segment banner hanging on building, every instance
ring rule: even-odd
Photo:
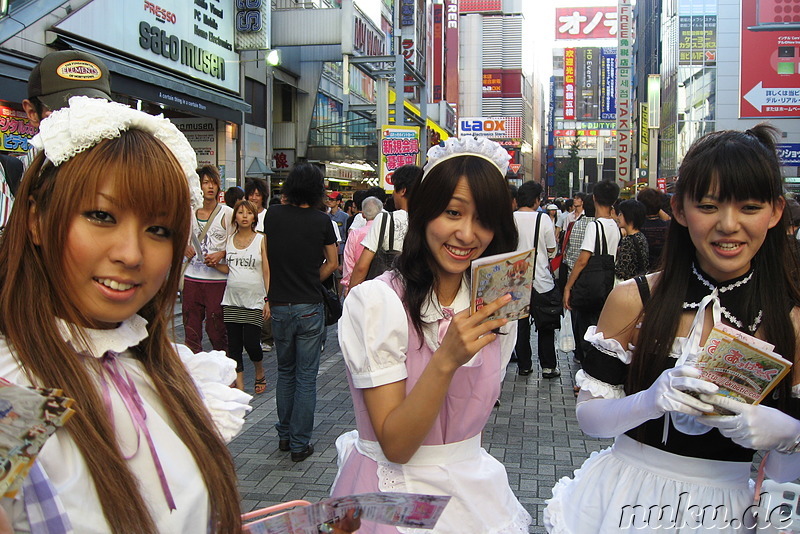
[[[407,126],[383,125],[381,129],[380,156],[380,184],[386,191],[394,191],[392,176],[397,168],[406,165],[418,165],[420,150],[420,128]]]
[[[25,112],[15,110],[5,107],[0,107],[0,150],[22,154],[26,152],[31,148],[30,141],[38,132],[38,128],[32,125]]]
[[[568,48],[564,50],[564,120],[575,120],[575,113],[575,48]]]
[[[631,0],[618,0],[618,17],[619,25],[618,29],[617,90],[616,104],[617,138],[617,158],[616,162],[617,180],[623,182],[631,180],[631,157],[632,151],[631,126],[631,105],[632,101],[631,86],[631,80],[633,68],[632,55],[633,36],[632,31],[633,25]]]
[[[600,115],[599,119],[603,121],[612,120],[616,119],[616,67],[617,51],[612,47],[604,47],[600,49],[601,56],[599,70],[599,95]]]
[[[740,117],[800,117],[800,29],[800,13],[796,10],[800,6],[794,5],[795,10],[789,11],[790,5],[783,6],[776,0],[741,0],[741,11]]]

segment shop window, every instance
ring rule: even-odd
[[[281,93],[280,120],[283,122],[293,122],[293,105],[294,101],[293,94],[293,88],[287,84],[281,84]]]
[[[245,101],[251,105],[251,112],[245,115],[245,122],[249,124],[263,128],[267,128],[266,119],[267,114],[266,103],[266,85],[249,78],[245,78]]]

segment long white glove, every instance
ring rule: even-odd
[[[700,395],[704,401],[734,412],[737,415],[719,416],[704,416],[697,419],[704,424],[718,428],[721,434],[743,447],[759,450],[786,450],[793,446],[800,435],[800,421],[774,408],[761,405],[752,405],[737,401],[731,398],[717,395]]]
[[[696,416],[714,410],[712,406],[684,392],[688,391],[713,395],[719,389],[715,384],[699,379],[700,371],[687,365],[665,370],[648,389],[619,399],[604,399],[594,398],[583,401],[579,398],[576,414],[582,430],[587,434],[594,437],[608,438],[615,437],[649,420],[658,418],[668,412],[679,412]]]

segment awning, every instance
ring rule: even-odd
[[[106,50],[98,49],[66,36],[60,35],[57,39],[71,48],[94,54],[104,62],[112,73],[111,80],[112,91],[144,100],[163,104],[172,108],[200,116],[210,117],[239,124],[243,124],[243,113],[251,112],[251,106],[241,98],[194,83],[150,65],[139,63]]]

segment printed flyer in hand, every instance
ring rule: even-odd
[[[506,318],[512,321],[529,316],[534,272],[534,249],[521,252],[514,252],[490,256],[474,260],[471,265],[471,313],[474,313],[501,296],[511,294],[513,300],[487,319]]]
[[[331,498],[303,507],[299,507],[287,512],[255,521],[246,525],[244,530],[251,534],[318,534],[322,525],[329,525],[343,517],[349,509],[360,509],[360,519],[382,524],[418,529],[433,529],[451,497],[447,496],[386,492],[380,492]]]
[[[775,353],[773,345],[718,322],[713,328],[704,347],[694,362],[688,362],[702,371],[701,378],[719,386],[718,395],[723,395],[748,404],[759,404],[790,370],[792,363]],[[721,413],[722,409],[718,408],[715,414],[726,415]]]
[[[19,489],[35,459],[47,439],[73,415],[72,404],[74,400],[62,396],[61,390],[23,387],[0,378],[0,496],[13,497]]]

